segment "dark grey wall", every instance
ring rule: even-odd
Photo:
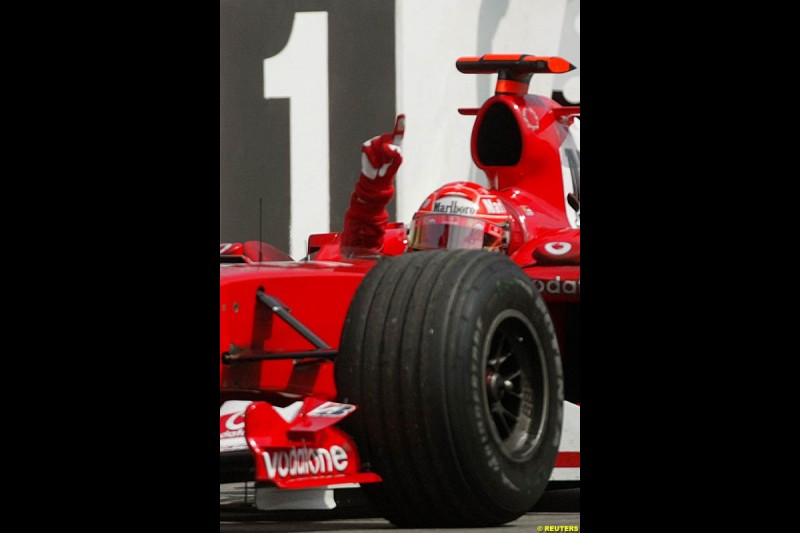
[[[295,11],[328,11],[328,27],[330,194],[330,230],[341,230],[345,210],[360,168],[360,144],[372,136],[391,129],[395,113],[395,2],[391,0],[220,0],[220,243],[259,239],[259,198],[263,198],[263,239],[285,250],[289,250],[290,192],[289,99],[264,99],[263,94],[263,60],[279,53],[289,40]],[[307,72],[307,83],[314,83],[316,73]],[[395,210],[393,201],[388,208],[393,219]]]

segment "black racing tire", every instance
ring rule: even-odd
[[[335,377],[339,400],[359,406],[355,413],[343,421],[342,428],[353,436],[365,467],[381,475],[383,482],[361,485],[370,501],[384,517],[399,527],[486,527],[511,522],[530,510],[543,493],[555,464],[562,426],[563,378],[557,337],[548,310],[530,278],[507,256],[480,250],[414,252],[381,260],[364,278],[349,308],[335,365]]]

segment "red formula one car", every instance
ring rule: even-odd
[[[457,59],[456,66],[462,73],[499,74],[495,94],[478,109],[460,109],[461,114],[476,116],[470,145],[474,163],[487,174],[489,189],[512,215],[505,254],[478,249],[436,250],[409,253],[408,227],[398,222],[387,224],[381,257],[344,257],[339,232],[309,236],[308,256],[298,262],[268,244],[253,242],[220,244],[220,439],[221,483],[253,482],[257,509],[325,509],[334,507],[333,489],[358,486],[378,511],[394,524],[407,527],[490,526],[514,520],[532,508],[550,481],[579,479],[579,308],[580,292],[579,152],[569,131],[580,110],[527,92],[532,74],[565,72],[575,68],[562,58],[495,54]]]

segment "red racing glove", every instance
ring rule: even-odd
[[[384,228],[389,218],[386,208],[394,193],[393,180],[402,161],[401,136],[395,136],[391,133],[385,133],[367,140],[362,146],[361,172],[351,199],[350,205],[345,214],[344,230],[342,236],[342,252],[347,255],[357,254],[379,253],[383,246]]]

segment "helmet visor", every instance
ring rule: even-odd
[[[492,250],[503,244],[503,229],[499,226],[476,218],[438,215],[421,215],[414,220],[409,245],[413,248],[419,250],[444,249],[479,249],[484,248]]]

